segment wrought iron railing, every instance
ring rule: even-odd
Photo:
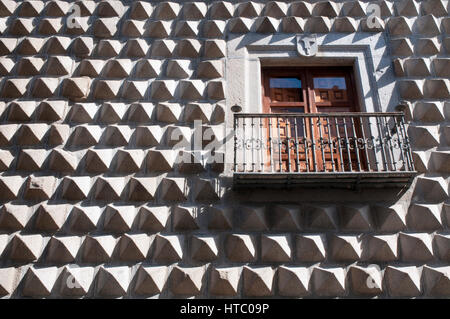
[[[234,173],[339,173],[414,172],[415,170],[403,113],[397,112],[388,113],[327,113],[305,114],[294,113],[248,114],[238,113],[234,115]]]

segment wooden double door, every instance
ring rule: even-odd
[[[358,112],[359,110],[355,93],[354,80],[351,67],[332,68],[328,67],[302,68],[277,68],[263,68],[262,87],[264,113],[287,114],[283,116],[270,118],[265,125],[271,140],[268,149],[266,167],[270,166],[272,171],[285,172],[315,172],[348,171],[357,170],[358,166],[365,165],[359,159],[357,147],[351,147],[351,142],[342,144],[342,141],[354,141],[358,134],[359,123],[355,123],[356,120],[344,117],[319,117],[325,113]],[[296,117],[295,114],[308,114],[304,117]]]

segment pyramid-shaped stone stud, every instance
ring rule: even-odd
[[[66,106],[67,108],[67,102],[63,100],[46,100],[48,101],[43,101],[39,104],[37,112],[37,120],[48,122],[55,122],[59,121],[63,118],[65,111]]]
[[[215,179],[204,179],[198,178],[195,180],[194,191],[194,197],[196,201],[207,202],[213,202],[219,200],[220,186]]]
[[[17,52],[24,55],[31,55],[38,54],[42,49],[45,43],[45,39],[41,38],[31,37],[26,37],[22,40],[18,44],[15,38],[14,46],[10,39],[8,40],[6,39],[2,41],[3,50],[6,54],[11,53],[10,51],[17,45]]]
[[[200,228],[200,219],[199,221],[200,215],[199,208],[191,206],[176,206],[173,208],[172,215],[173,227],[175,231],[184,231],[198,229]]]
[[[233,3],[220,1],[216,1],[212,3],[211,4],[209,14],[210,18],[214,20],[227,20],[233,17],[234,11]]]
[[[118,150],[116,154],[116,162],[115,171],[121,173],[132,173],[137,172],[140,170],[142,163],[144,159],[144,150]]]
[[[255,260],[256,258],[255,240],[252,236],[248,235],[236,234],[230,234],[226,237],[225,246],[225,251],[228,259],[233,262],[250,262]]]
[[[27,180],[25,186],[24,198],[29,200],[36,201],[46,200],[50,199],[53,193],[56,188],[57,180],[54,176],[38,176],[30,175]]]
[[[202,46],[200,41],[195,39],[183,39],[179,41],[178,42],[175,49],[176,54],[180,57],[193,58],[198,58],[200,55],[200,53]]]
[[[140,126],[136,127],[136,142],[137,146],[147,146],[145,147],[157,146],[160,144],[163,134],[163,130],[160,126],[156,125],[151,125],[149,126]]]
[[[416,103],[413,111],[413,116],[415,120],[431,123],[440,122],[444,120],[445,118],[444,114],[443,103],[435,102],[420,102]],[[450,65],[442,66],[434,60],[435,69],[438,70],[449,69]]]
[[[185,267],[175,266],[172,270],[169,277],[169,283],[171,292],[176,295],[189,296],[193,296],[200,295],[202,291],[204,278],[206,271],[205,267]]]
[[[151,122],[153,112],[155,107],[153,103],[132,103],[128,108],[128,116],[127,118],[129,122],[144,123]],[[153,129],[155,127],[153,126],[148,126]]]
[[[130,59],[112,59],[107,62],[103,70],[103,75],[107,77],[116,78],[122,78],[127,77],[130,75],[132,67],[132,63]]]
[[[153,57],[167,57],[165,58],[171,57],[175,49],[176,45],[175,41],[173,40],[161,39],[156,39],[152,44],[150,51],[151,52],[150,56]]]
[[[151,238],[146,234],[124,234],[120,239],[118,243],[118,249],[119,259],[123,261],[127,261],[134,262],[143,261],[147,256],[151,243]]]
[[[208,61],[203,61],[199,63],[197,70],[197,76],[200,78],[218,78],[223,77],[223,62],[220,60],[206,60]]]
[[[201,154],[197,154],[197,152],[190,152],[182,151],[180,150],[177,155],[176,160],[175,158],[175,163],[177,163],[177,167],[178,171],[184,174],[194,174],[204,172],[205,170],[202,164],[202,161]]]
[[[423,173],[427,172],[428,170],[429,163],[430,157],[430,152],[424,151],[413,151],[412,154],[415,168],[418,172]]]
[[[100,266],[100,267],[96,276],[96,292],[99,296],[106,297],[120,297],[126,295],[129,285],[131,279],[129,267],[125,266],[113,267],[108,267]]]
[[[421,285],[421,271],[414,266],[401,267],[387,266],[384,273],[384,283],[387,289],[389,295],[393,297],[411,297],[420,296],[422,288]]]
[[[408,36],[412,35],[412,24],[411,20],[405,17],[401,16],[397,17],[393,17],[387,21],[387,26],[390,34],[394,35],[395,36]]]
[[[121,35],[127,37],[142,37],[145,31],[145,21],[133,20],[125,20],[121,28]]]
[[[313,6],[312,15],[317,16],[333,17],[337,17],[339,14],[339,10],[340,8],[338,4],[334,2],[322,1],[318,2]]]
[[[305,22],[303,18],[298,17],[294,16],[290,16],[282,19],[281,26],[283,32],[288,33],[303,33],[304,31]]]
[[[361,242],[359,237],[355,236],[331,235],[328,241],[328,246],[329,256],[332,260],[340,262],[343,261],[356,261],[360,259],[361,255]]]
[[[230,33],[239,33],[237,34],[243,33],[249,33],[252,25],[252,19],[243,17],[237,17],[229,20],[228,25],[228,29]]]
[[[69,47],[71,44],[72,39],[70,37],[64,36],[52,36],[46,43],[45,50],[46,54],[57,55],[61,56],[70,54],[69,53]]]
[[[343,3],[341,12],[344,16],[355,17],[362,17],[366,16],[366,4],[360,1],[356,1],[352,2],[349,2]]]
[[[434,55],[439,53],[440,51],[440,44],[437,40],[437,38],[421,38],[423,39],[418,39],[415,45],[415,50],[417,54],[424,55]]]
[[[328,268],[323,267],[315,266],[312,271],[312,278],[311,276],[313,290],[315,294],[319,296],[328,297],[342,296],[346,293],[345,270],[342,268]]]
[[[204,37],[209,38],[221,38],[224,36],[226,27],[226,23],[225,21],[215,20],[208,20],[201,24],[201,25],[202,32],[201,33]]]
[[[119,94],[119,91],[122,84],[122,80],[97,80],[95,84],[95,88],[93,94],[95,98],[103,100],[114,99],[118,98]]]
[[[212,295],[219,296],[236,296],[238,292],[238,287],[242,271],[241,267],[212,267],[210,274],[210,284],[209,291]]]
[[[17,39],[13,38],[2,38],[0,41],[0,54],[5,55],[11,54],[15,48],[17,44]],[[29,42],[29,40],[24,39],[21,43],[25,40],[28,44]],[[18,48],[18,52],[20,51]]]
[[[270,267],[254,267],[244,266],[243,271],[243,291],[245,296],[260,297],[267,296],[271,296],[273,293],[273,288],[274,270]]]
[[[43,66],[45,62],[44,59],[36,57],[24,57],[19,60],[17,67],[17,73],[18,75],[27,76],[39,75]]]
[[[72,100],[80,100],[85,98],[88,96],[90,87],[91,81],[88,77],[70,77],[72,78],[67,78],[63,80],[62,87],[62,95]]]
[[[26,205],[16,205],[9,203],[5,203],[0,210],[0,230],[14,231],[18,231],[23,229],[27,224],[32,214],[31,207]]]
[[[269,262],[289,262],[291,259],[291,248],[290,239],[288,235],[262,235],[261,238],[261,257],[262,261]]]
[[[172,60],[169,60],[167,64],[166,71],[166,76],[170,78],[181,79],[188,78],[192,73],[191,68],[190,70],[191,65],[191,61],[186,59],[176,59]]]
[[[435,16],[436,17],[446,16],[448,14],[448,10],[445,6],[446,3],[442,1],[436,0],[429,0],[421,2],[421,6],[425,14],[431,14]]]
[[[105,217],[104,224],[104,230],[115,233],[124,233],[130,231],[136,214],[134,206],[121,206],[107,205],[104,213]]]
[[[423,268],[423,274],[425,291],[428,296],[440,297],[447,296],[450,292],[450,267],[446,266],[442,267],[432,267],[425,265]]]
[[[303,262],[319,262],[325,260],[326,256],[325,243],[325,237],[322,235],[309,235],[296,235],[296,260]]]
[[[187,188],[188,190],[187,181],[185,178],[169,178],[165,177],[161,182],[159,187],[160,191],[160,195],[162,199],[169,201],[183,201],[187,200]]]
[[[406,211],[404,207],[400,204],[388,205],[384,205],[380,204],[372,207],[372,209],[377,219],[378,228],[380,231],[387,232],[399,231],[406,228]]]
[[[157,100],[164,101],[170,100],[174,98],[176,86],[176,81],[172,80],[154,80],[151,85],[150,94],[152,98]]]
[[[39,268],[29,267],[22,281],[23,282],[22,295],[28,297],[45,297],[51,294],[56,281],[58,272],[58,268],[56,267]]]
[[[124,52],[126,56],[131,57],[145,57],[150,47],[146,40],[142,39],[129,39],[125,47]]]
[[[142,59],[138,61],[137,62],[135,66],[135,76],[139,78],[153,78],[158,77],[161,71],[161,65],[162,65],[160,60],[150,59]]]
[[[12,35],[20,37],[23,36],[27,36],[31,34],[34,28],[33,22],[33,18],[17,18],[12,21],[10,26],[9,27],[9,33]]]
[[[16,268],[12,267],[9,267],[5,268],[0,268],[0,296],[2,296],[11,295],[14,291],[16,287],[15,280],[18,274],[18,272]]]
[[[252,18],[259,16],[262,10],[262,4],[251,1],[248,1],[238,4],[237,11],[237,16],[241,17]]]
[[[189,103],[185,106],[184,111],[184,118],[186,122],[194,122],[195,120],[199,120],[205,123],[209,122],[212,115],[213,109],[213,105],[205,103]]]
[[[365,259],[376,262],[390,262],[398,260],[398,234],[393,234],[391,235],[370,235],[365,238],[365,243],[363,253],[363,259]]]
[[[137,271],[136,276],[136,282],[134,292],[139,295],[153,295],[160,294],[163,290],[165,286],[168,275],[168,268],[159,266],[151,266],[147,267],[140,265]]]
[[[106,128],[104,135],[105,144],[111,146],[127,146],[133,132],[132,128],[126,125],[111,125]]]
[[[124,178],[120,177],[98,177],[93,188],[94,190],[94,198],[98,200],[113,201],[120,200],[120,197],[125,185]]]
[[[348,270],[348,278],[350,278],[350,284],[352,292],[358,295],[363,296],[374,296],[379,295],[383,292],[382,285],[382,274],[379,266],[375,265],[370,265],[367,267],[363,267],[355,265],[351,265]]]
[[[261,206],[241,206],[239,209],[240,222],[239,224],[240,228],[247,230],[268,230],[267,222],[265,214],[265,207]]]
[[[75,171],[78,164],[78,161],[76,157],[73,153],[69,152],[59,149],[53,149],[48,158],[49,164],[49,168],[54,171],[61,172],[71,172]]]
[[[88,149],[85,156],[85,163],[86,171],[93,173],[103,173],[109,170],[109,167],[112,161],[113,156],[113,152],[111,150],[97,149]]]
[[[219,254],[217,244],[218,246],[218,238],[213,236],[196,235],[191,237],[191,256],[193,260],[201,262],[211,262],[217,259]]]
[[[134,1],[131,6],[130,13],[130,18],[138,20],[144,20],[149,19],[153,11],[153,8],[151,4],[143,1]]]
[[[154,261],[158,263],[174,263],[182,260],[183,256],[183,247],[182,249],[183,241],[183,236],[174,235],[164,236],[157,234],[153,242],[154,249],[153,256]]]
[[[443,226],[441,215],[442,206],[439,204],[435,205],[429,204],[419,204],[415,203],[417,204],[412,204],[409,208],[408,213],[406,218],[407,224],[410,229],[427,231],[442,230]]]
[[[338,228],[336,207],[332,206],[307,206],[304,210],[304,216],[306,216],[306,224],[308,228],[316,230],[331,229],[336,229]]]
[[[66,296],[83,296],[87,294],[91,288],[94,278],[94,272],[95,272],[93,267],[78,267],[64,266],[62,273],[62,277],[60,291],[61,295]]]
[[[199,22],[197,21],[187,21],[181,20],[183,21],[177,21],[175,25],[175,28],[173,33],[175,37],[191,38],[195,38],[198,35],[199,31]]]
[[[417,147],[431,148],[439,145],[439,131],[437,126],[408,126],[408,132],[412,144]]]
[[[436,255],[440,258],[438,259],[445,261],[449,261],[450,259],[450,236],[445,234],[435,234],[434,238],[435,246],[437,250],[437,251]]]
[[[206,58],[220,58],[225,57],[226,47],[225,41],[221,40],[205,40],[204,45],[203,57]]]
[[[156,6],[155,11],[155,18],[159,20],[171,20],[176,18],[181,9],[180,4],[179,4],[175,2],[161,2]]]
[[[34,214],[35,218],[34,225],[34,229],[46,232],[56,232],[61,229],[62,226],[65,222],[68,214],[68,210],[69,206],[64,204],[52,205],[44,204],[40,204],[36,210]]]
[[[270,1],[266,3],[266,4],[263,11],[263,15],[275,18],[280,19],[286,16],[287,14],[288,9],[288,5],[286,3],[277,1]]]
[[[23,1],[18,10],[18,15],[21,17],[34,17],[39,16],[44,7],[44,2],[40,1]]]
[[[426,36],[435,36],[440,35],[439,24],[438,20],[434,15],[430,14],[422,16],[421,16],[417,19],[416,24],[419,34]]]
[[[203,81],[199,80],[181,80],[180,83],[181,98],[183,99],[190,100],[201,100],[203,97],[203,93],[205,89],[205,86]]]
[[[347,205],[340,208],[340,221],[342,230],[355,231],[367,231],[373,229],[373,223],[369,205]]]
[[[403,80],[399,81],[399,89],[401,97],[407,99],[418,99],[423,98],[423,80]]]
[[[431,75],[431,71],[430,69],[431,65],[430,60],[422,58],[409,58],[411,59],[406,59],[404,62],[404,67],[407,75],[410,76],[421,76],[423,77]]]
[[[399,233],[399,242],[401,254],[401,259],[406,262],[425,262],[430,261],[434,259],[433,253],[432,240],[432,235],[425,233]]]
[[[101,38],[110,38],[115,36],[117,32],[117,27],[119,22],[119,18],[113,17],[109,18],[100,18],[96,19],[93,25],[93,33],[96,37]]]
[[[61,17],[65,16],[68,12],[70,7],[70,4],[66,2],[57,0],[55,1],[49,1],[45,7],[45,12],[47,16],[56,17]]]
[[[145,98],[147,89],[148,89],[148,82],[146,81],[125,81],[123,88],[122,95],[122,97],[128,100],[141,100]]]
[[[77,236],[57,236],[50,239],[46,247],[47,253],[46,261],[50,263],[59,264],[66,264],[74,262],[81,245],[81,238]]]
[[[101,216],[102,212],[101,208],[97,206],[74,206],[72,210],[70,215],[69,228],[71,232],[78,233],[88,233],[97,229],[98,222]]]
[[[122,43],[116,40],[109,40],[105,39],[99,41],[96,48],[96,55],[100,57],[109,58],[113,58],[117,57],[122,49]]]
[[[93,122],[94,118],[95,117],[98,110],[98,106],[94,103],[75,103],[70,109],[68,113],[68,119],[70,122],[83,123],[88,123]]]
[[[17,7],[17,2],[12,0],[4,0],[0,5],[0,13],[2,17],[12,15],[15,10]]]
[[[410,17],[419,15],[419,6],[415,1],[411,0],[404,0],[400,1],[397,1],[394,6],[395,6],[396,12],[399,16],[405,16]]]
[[[426,81],[425,79],[424,90],[424,97],[426,98],[443,99],[448,99],[450,96],[450,83],[448,79],[427,79]]]
[[[9,105],[8,121],[13,122],[27,122],[31,121],[33,114],[36,109],[36,102],[32,101],[18,101],[16,102],[11,102]],[[3,126],[1,131],[5,137],[10,135],[5,135],[7,131],[13,134],[12,130],[13,126]]]
[[[276,205],[271,209],[271,213],[268,216],[269,221],[272,230],[287,231],[294,231],[300,229],[300,211],[298,206],[292,205]]]
[[[109,235],[105,235],[97,236],[87,235],[84,240],[82,247],[82,252],[81,257],[83,262],[90,263],[105,263],[110,261],[116,244],[116,240],[113,236]]]
[[[140,178],[132,177],[129,182],[128,195],[129,200],[134,201],[150,201],[154,199],[156,191],[158,185],[156,179],[151,177],[147,178],[144,177]]]
[[[308,32],[327,33],[331,31],[332,24],[329,18],[324,16],[321,16],[317,17],[312,17],[308,19],[307,20],[305,24],[305,31]]]
[[[223,230],[232,229],[233,211],[232,207],[218,206],[217,205],[208,207],[208,229]]]
[[[18,176],[2,176],[0,179],[0,199],[5,200],[10,200],[17,199],[19,192],[20,188],[22,187],[23,181],[22,177]]]
[[[138,212],[138,227],[140,231],[149,232],[159,232],[164,230],[167,226],[170,215],[170,211],[168,207],[164,206],[142,206]]]
[[[147,35],[153,38],[159,38],[163,39],[169,37],[171,33],[171,28],[172,22],[170,21],[154,20],[156,21],[149,21],[148,24],[148,28],[146,33]]]
[[[70,133],[70,129],[69,125],[65,124],[52,124],[50,128],[48,137],[48,141],[49,145],[55,146],[63,144],[65,144],[69,138]]]
[[[11,164],[14,159],[14,157],[10,151],[0,151],[0,171],[4,171],[8,170]]]
[[[278,291],[281,296],[292,297],[299,297],[308,295],[310,292],[310,285],[311,273],[309,269],[305,267],[292,267],[280,266],[277,271],[278,281]]]
[[[18,131],[17,142],[20,145],[36,145],[41,143],[48,129],[48,124],[34,123],[32,124],[23,124]]]
[[[336,18],[336,19],[332,27],[336,32],[351,33],[356,32],[358,29],[358,23],[354,18],[350,17],[339,17],[341,18]]]
[[[103,103],[100,109],[99,119],[98,119],[100,123],[114,124],[120,122],[124,116],[127,110],[127,105],[124,104],[126,103],[111,103],[105,102],[107,103]]]
[[[0,145],[5,146],[11,145],[11,144],[13,137],[17,132],[19,126],[16,124],[5,124],[0,126]],[[16,104],[11,104],[10,107],[12,111],[12,105],[18,105]],[[13,108],[19,109],[19,105]]]
[[[44,240],[41,235],[25,235],[15,234],[9,242],[8,245],[10,247],[10,251],[8,257],[10,260],[18,262],[32,262],[36,260],[40,257],[43,248]]]
[[[450,171],[450,152],[448,151],[437,151],[431,153],[430,160],[433,164],[433,165],[438,172],[449,173]],[[414,160],[416,169],[417,169],[417,166],[415,158]],[[429,155],[428,151],[423,153],[428,153]]]
[[[110,1],[100,2],[97,7],[97,12],[99,16],[104,17],[120,17],[124,12],[126,8],[123,5],[121,1],[111,0],[113,1]]]
[[[146,161],[147,170],[150,172],[157,172],[172,171],[174,166],[175,158],[175,153],[171,150],[149,150],[147,154]]]
[[[202,2],[186,2],[183,6],[182,10],[182,14],[185,20],[200,20],[204,18],[205,18],[207,11],[208,8],[206,3]]]
[[[280,21],[274,18],[265,16],[264,17],[260,17],[256,19],[252,26],[252,30],[253,30],[258,33],[276,33],[279,27],[280,23]]]
[[[30,79],[20,78],[9,78],[4,82],[2,91],[1,96],[5,98],[20,98],[24,96],[25,95],[30,82]]]
[[[47,65],[47,69],[46,74],[49,75],[56,75],[58,76],[69,75],[71,72],[73,64],[73,60],[69,57],[61,56],[53,56],[48,58]]]
[[[174,103],[158,103],[158,104],[156,108],[156,119],[159,121],[169,123],[174,123],[178,122],[179,119],[182,112],[182,108],[180,104]]]

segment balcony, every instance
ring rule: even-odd
[[[401,188],[408,187],[416,175],[403,113],[397,112],[388,113],[317,113],[313,114],[293,113],[250,114],[236,113],[234,117],[234,162],[233,183],[234,187],[317,187],[357,189],[363,187],[383,188],[388,187]]]

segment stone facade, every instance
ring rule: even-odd
[[[450,293],[450,207],[448,203],[450,163],[450,31],[449,2],[445,0],[372,1],[380,10],[376,28],[368,28],[367,1],[206,1],[202,2],[118,1],[24,1],[0,0],[0,114],[0,295],[4,298],[83,298],[122,297],[126,298],[223,297],[448,297]],[[257,75],[233,73],[228,41],[238,35],[252,34],[262,39],[283,33],[292,34],[306,33],[383,38],[384,46],[376,48],[389,58],[388,72],[392,72],[393,97],[397,95],[409,120],[409,129],[416,168],[420,174],[407,191],[367,190],[248,189],[233,191],[229,163],[207,162],[201,152],[180,151],[180,144],[192,145],[196,134],[210,128],[214,133],[212,140],[222,140],[232,114],[230,107],[239,102],[238,85],[258,80]],[[186,164],[176,159],[181,156],[198,160]],[[384,70],[374,70],[381,84]],[[193,125],[196,120],[202,120],[202,126]],[[227,147],[227,159],[233,150]]]

